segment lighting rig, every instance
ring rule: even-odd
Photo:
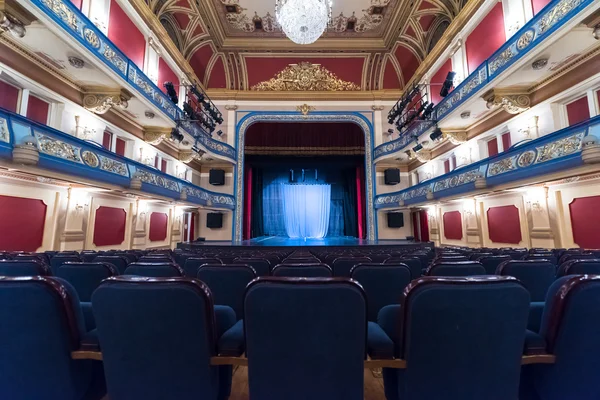
[[[401,135],[410,129],[416,121],[431,120],[434,104],[429,101],[429,96],[426,85],[415,84],[408,89],[392,108],[388,114],[388,123],[394,125]]]
[[[182,118],[176,121],[177,125],[171,133],[170,140],[181,142],[184,137],[179,131],[182,122],[189,123],[196,123],[204,130],[209,132],[211,137],[217,126],[223,123],[223,119],[222,114],[202,89],[196,84],[184,85],[186,89],[185,100],[183,103],[183,109],[184,113]],[[172,82],[165,82],[163,86],[167,89],[167,94],[173,103],[177,105],[179,101],[176,89]]]

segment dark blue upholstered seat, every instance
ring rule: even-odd
[[[503,262],[511,260],[511,257],[507,255],[494,255],[490,256],[484,256],[477,259],[477,261],[481,263],[486,271],[486,274],[491,275],[496,274],[497,267]]]
[[[220,334],[230,327],[218,327],[216,322],[223,319],[216,317],[211,293],[207,286],[198,280],[191,278],[157,278],[121,276],[106,279],[91,297],[97,324],[97,332],[103,359],[109,398],[113,400],[226,399],[229,394],[231,382],[231,367],[217,367],[210,365],[210,358],[217,355],[217,342]],[[230,311],[229,326],[235,322],[232,309],[224,307]]]
[[[600,259],[582,259],[580,260],[570,260],[563,263],[559,266],[557,273],[557,277],[560,277],[568,275],[583,274],[600,274]]]
[[[110,263],[114,265],[120,275],[124,274],[127,267],[128,267],[129,263],[128,259],[122,256],[110,255],[99,255],[92,261],[99,262]]]
[[[456,277],[466,276],[485,275],[486,273],[485,269],[482,264],[476,261],[437,261],[426,269],[424,275],[431,276],[458,276]]]
[[[80,253],[81,260],[84,262],[90,262],[92,261],[99,255],[98,252],[94,251],[84,251]]]
[[[122,252],[116,252],[112,255],[124,257],[127,261],[128,264],[134,262],[135,262],[139,259],[138,258],[134,253]]]
[[[248,283],[257,277],[255,270],[248,265],[234,264],[220,265],[222,264],[206,264],[198,269],[197,277],[209,287],[212,293],[215,304],[230,306],[235,312],[237,321],[243,317],[243,302],[245,290]]]
[[[248,265],[252,267],[255,271],[258,276],[269,276],[271,267],[270,263],[266,259],[256,258],[238,258],[233,261],[232,265],[233,264],[237,264]]]
[[[383,369],[385,393],[388,400],[473,399],[498,400],[517,399],[520,373],[530,299],[528,291],[513,277],[481,276],[477,277],[424,277],[412,282],[403,294],[401,305],[384,306],[377,320],[396,345],[396,356],[407,361],[407,369]]]
[[[168,263],[164,262],[165,263],[156,262],[158,263],[144,262],[137,262],[135,263],[131,263],[126,269],[124,275],[133,275],[149,277],[179,277],[184,276],[184,271],[176,264],[172,262]]]
[[[556,268],[554,264],[547,260],[513,260],[502,263],[498,266],[497,275],[508,276],[514,276],[529,290],[532,302],[544,302],[548,289],[555,279],[555,274]]]
[[[501,254],[510,256],[513,260],[520,260],[524,258],[528,254],[526,250],[525,249],[521,250],[515,249],[511,249],[513,250],[503,250]]]
[[[0,276],[46,276],[53,275],[48,265],[38,260],[14,259],[16,260],[0,260]]]
[[[103,280],[109,277],[119,275],[118,271],[113,264],[105,262],[68,262],[60,266],[57,272],[57,276],[69,282],[74,287],[77,292],[81,302],[90,302],[93,291],[98,287]]]
[[[594,259],[598,258],[593,253],[589,252],[582,252],[576,253],[578,252],[570,254],[571,253],[563,254],[563,255],[560,259],[558,264],[561,265],[566,262],[572,260]]]
[[[412,256],[407,256],[403,257],[397,258],[392,258],[385,261],[384,264],[388,264],[393,265],[403,264],[408,266],[411,273],[411,278],[415,279],[421,276],[424,265],[420,257]]]
[[[193,257],[187,258],[183,267],[186,276],[191,277],[196,277],[198,270],[202,265],[207,264],[222,264],[221,260],[217,258]]]
[[[88,396],[93,377],[93,360],[72,360],[71,352],[79,349],[81,339],[85,333],[83,318],[76,291],[70,284],[59,278],[34,276],[32,277],[0,277],[0,339],[0,397],[4,399],[17,400],[41,399],[48,400],[82,400]]]
[[[373,261],[367,257],[337,257],[333,262],[332,268],[334,277],[350,277],[350,270],[356,265],[363,263],[369,263]]]
[[[298,400],[322,400],[328,399],[363,400],[364,360],[366,349],[366,298],[363,290],[358,284],[348,279],[332,278],[288,278],[268,277],[255,279],[247,288],[244,304],[245,308],[244,321],[246,337],[246,353],[248,360],[250,398],[254,400],[275,399]]]
[[[537,394],[529,398],[520,397],[524,400],[538,399],[543,400],[600,399],[600,380],[598,380],[598,371],[600,367],[600,349],[597,344],[597,339],[600,335],[600,275],[569,275],[556,280],[549,289],[542,320],[540,334],[546,340],[548,353],[556,355],[556,362],[550,365],[528,365],[523,378],[523,385],[531,386]]]
[[[476,253],[472,253],[469,257],[469,260],[475,261],[479,261],[481,258],[486,257],[492,256],[494,255],[490,252],[474,252]]]
[[[198,256],[194,253],[180,252],[176,252],[173,256],[176,263],[182,267],[184,267],[187,259],[192,257],[196,257]]]
[[[82,261],[79,255],[75,254],[62,254],[60,253],[53,256],[50,261],[51,270],[53,274],[54,275],[55,275],[57,271],[59,266],[66,262],[78,262]]]
[[[434,263],[450,262],[454,262],[469,261],[469,257],[460,255],[444,255],[442,254],[435,258],[433,262]]]
[[[286,277],[321,277],[325,278],[333,276],[332,270],[328,265],[321,263],[314,263],[310,264],[280,264],[275,266],[271,272],[273,276]]]
[[[384,263],[387,259],[391,258],[391,255],[389,254],[370,254],[369,257],[374,263]]]
[[[169,255],[165,254],[154,254],[152,255],[147,255],[140,257],[139,256],[138,262],[149,263],[174,263],[174,262],[173,258]]]
[[[392,304],[399,304],[403,290],[411,281],[411,272],[409,268],[406,264],[359,264],[351,269],[351,278],[357,281],[362,286],[366,293],[368,301],[368,320],[373,322],[377,320],[377,315],[382,307]]]
[[[552,262],[555,266],[558,262],[557,258],[553,253],[549,252],[546,252],[544,253],[531,253],[524,257],[524,260],[539,260],[543,259]]]

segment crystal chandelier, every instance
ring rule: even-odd
[[[277,21],[288,38],[298,44],[309,44],[315,42],[324,32],[331,18],[332,8],[332,4],[331,0],[276,0],[276,7],[275,12]]]

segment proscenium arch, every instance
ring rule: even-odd
[[[237,242],[242,240],[243,227],[244,193],[243,187],[244,177],[245,147],[245,138],[246,132],[251,125],[261,122],[348,122],[356,124],[362,129],[365,139],[365,186],[367,233],[367,240],[377,240],[377,223],[374,211],[375,179],[375,171],[373,167],[373,154],[374,132],[372,123],[360,112],[312,112],[307,115],[303,115],[299,112],[279,112],[267,111],[265,112],[248,112],[236,125],[236,147],[238,158],[237,166],[235,172],[235,181],[234,192],[235,202],[233,235],[232,239]]]

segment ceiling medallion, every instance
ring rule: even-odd
[[[319,64],[313,64],[309,62],[301,62],[298,64],[291,64],[271,79],[252,86],[251,90],[256,91],[357,91],[361,88],[354,83],[341,80],[334,74],[323,67]]]
[[[324,33],[331,19],[332,9],[332,4],[331,0],[276,0],[275,11],[276,19],[286,36],[295,43],[303,45],[313,43]]]

